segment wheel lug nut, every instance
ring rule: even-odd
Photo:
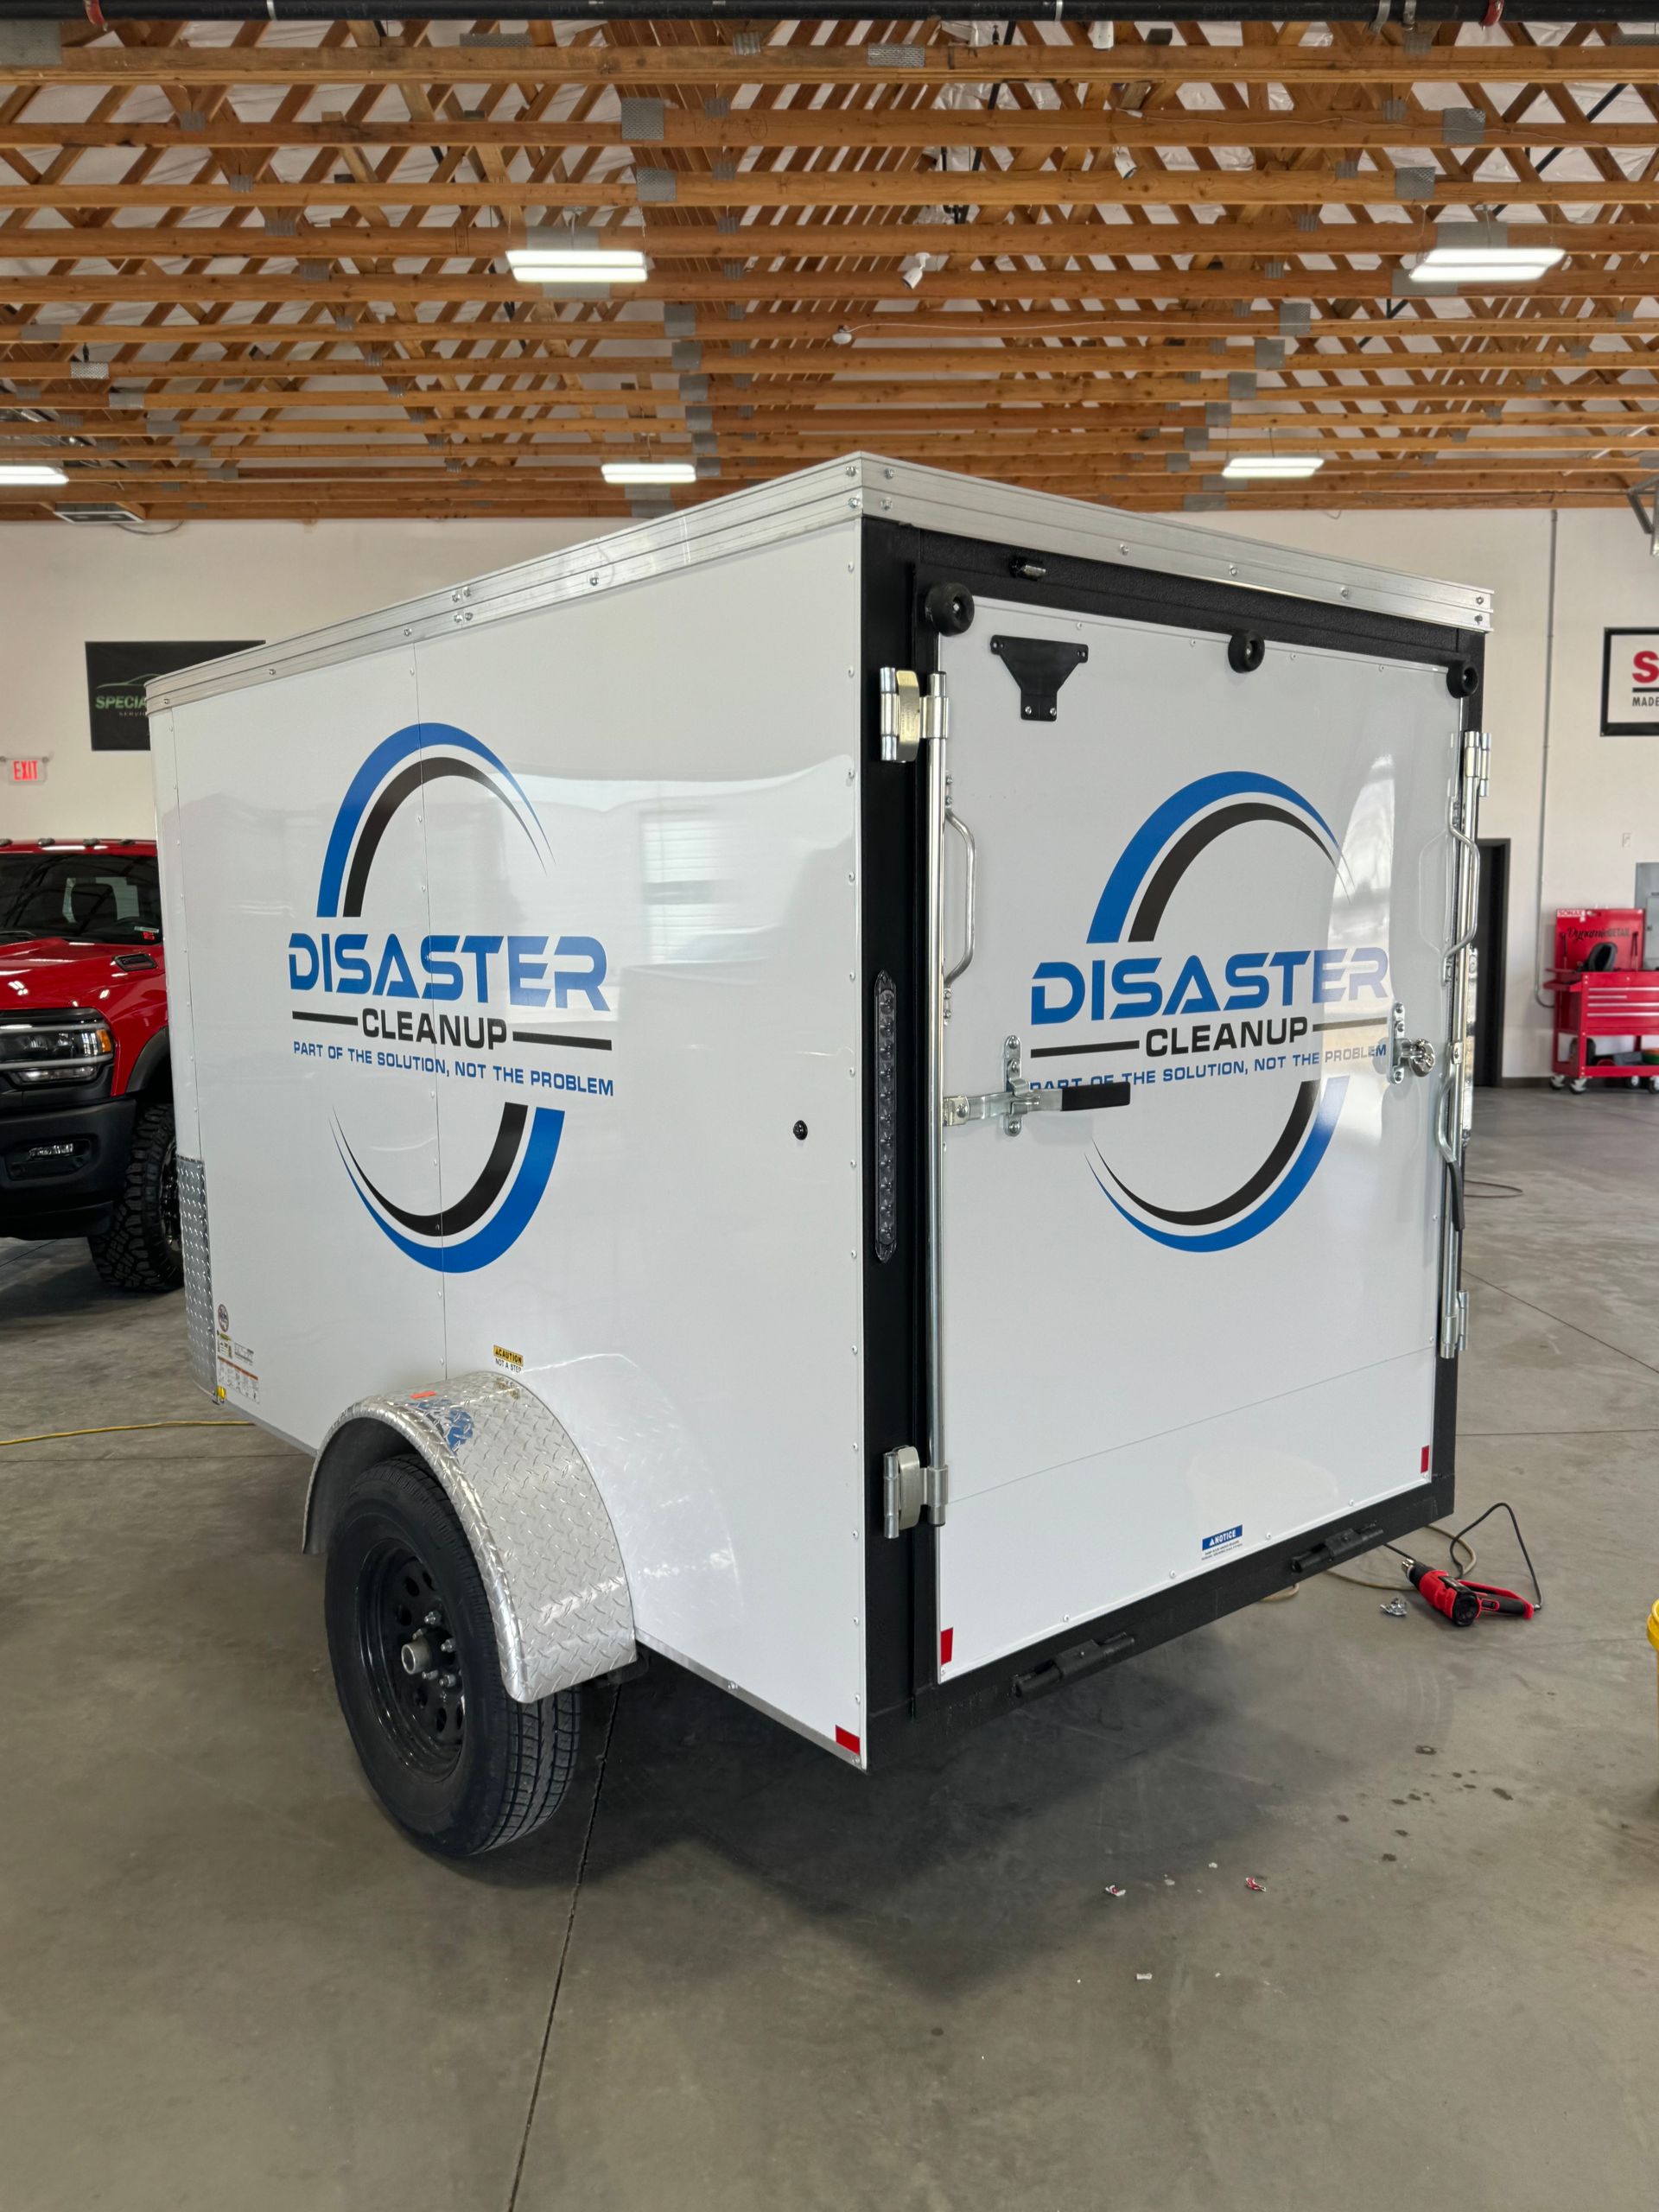
[[[454,1654],[455,1648],[454,1639],[446,1638],[442,1642],[440,1649],[442,1654],[446,1656]]]
[[[424,1624],[429,1627],[438,1627],[442,1621],[442,1613],[435,1609],[427,1611],[423,1617]]]
[[[438,1677],[439,1687],[447,1691],[455,1689],[459,1685],[459,1675],[452,1671],[447,1671],[440,1674]]]

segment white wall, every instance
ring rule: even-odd
[[[543,522],[188,523],[168,536],[144,537],[111,528],[49,524],[0,525],[1,755],[50,756],[42,785],[28,790],[0,781],[0,835],[149,834],[153,823],[149,754],[91,751],[83,645],[86,640],[277,639],[543,554],[594,535],[602,525],[564,519]]]
[[[1637,860],[1659,860],[1659,740],[1601,738],[1599,733],[1602,629],[1659,621],[1659,571],[1625,510],[1308,513],[1205,518],[1244,534],[1493,588],[1497,622],[1489,656],[1484,719],[1494,737],[1492,780],[1482,832],[1512,841],[1505,1032],[1505,1072],[1536,1076],[1548,1067],[1547,1016],[1533,1000],[1538,937],[1541,795],[1548,726],[1548,764],[1542,860],[1542,913],[1565,905],[1629,903]],[[0,784],[0,835],[145,832],[151,820],[148,755],[90,752],[82,643],[87,639],[280,637],[543,553],[594,534],[591,524],[485,523],[193,524],[159,539],[55,524],[0,525],[0,641],[7,683],[0,712],[0,753],[50,754],[47,784],[31,791]]]

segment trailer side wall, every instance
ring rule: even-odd
[[[173,909],[187,957],[219,1321],[219,1380],[228,1399],[308,1446],[348,1402],[490,1367],[523,1380],[562,1420],[591,1466],[623,1546],[639,1636],[834,1745],[862,1738],[860,1005],[856,883],[860,628],[858,524],[845,525],[626,585],[174,707],[161,791]]]

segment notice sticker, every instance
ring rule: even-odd
[[[1243,1525],[1239,1524],[1205,1536],[1201,1541],[1201,1552],[1206,1560],[1213,1558],[1237,1546],[1243,1541]]]

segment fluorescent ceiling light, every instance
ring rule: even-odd
[[[604,480],[610,485],[653,485],[690,483],[696,480],[696,465],[690,461],[617,461],[602,463],[601,472]]]
[[[590,283],[642,282],[649,273],[644,251],[614,243],[592,229],[533,227],[527,232],[524,244],[507,248],[505,257],[512,275],[521,282],[540,283],[565,282]]]
[[[0,486],[63,485],[68,480],[65,472],[52,464],[17,463],[0,463]]]
[[[1413,283],[1446,283],[1469,284],[1485,282],[1533,282],[1564,258],[1566,249],[1544,246],[1510,246],[1490,245],[1437,245],[1408,272]]]
[[[563,280],[589,283],[644,282],[649,272],[643,255],[636,253],[596,254],[573,252],[557,254],[514,249],[508,251],[507,260],[514,276],[524,282],[544,283]]]
[[[1309,478],[1324,465],[1323,456],[1312,454],[1239,454],[1229,459],[1222,473],[1224,478],[1235,480],[1251,478],[1294,480]]]

